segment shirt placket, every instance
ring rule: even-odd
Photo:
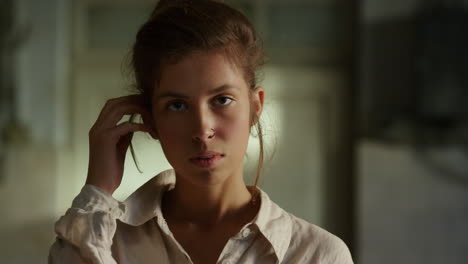
[[[217,262],[219,264],[232,264],[237,263],[240,258],[247,248],[252,241],[252,236],[253,232],[250,227],[244,227],[240,232],[230,239],[229,239],[221,253],[219,258]]]
[[[185,257],[185,258],[189,264],[194,264],[189,255],[179,242],[176,240],[173,234],[170,230],[168,226],[166,221],[161,217],[160,218],[156,217],[155,219],[158,224],[162,230],[163,234],[169,238],[172,242],[177,248]]]

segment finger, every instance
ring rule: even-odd
[[[157,138],[157,134],[155,120],[153,116],[147,111],[143,111],[145,112],[140,113],[141,116],[144,124],[147,125],[148,128],[150,133],[155,139]]]
[[[152,118],[148,112],[145,108],[139,105],[129,104],[121,104],[123,105],[114,106],[114,109],[108,110],[106,114],[101,113],[96,122],[98,127],[109,128],[114,127],[125,115],[136,114],[140,114],[144,119],[149,120],[146,122],[150,122]]]
[[[128,95],[126,96],[125,96],[114,98],[107,100],[99,115],[97,120],[99,121],[103,120],[107,116],[108,116],[111,111],[112,113],[116,107],[118,109],[120,105],[133,105],[142,106],[142,108],[145,104],[145,100],[144,102],[142,95]]]
[[[106,104],[112,106],[110,105],[118,104],[122,102],[132,102],[138,104],[142,104],[144,103],[144,99],[142,95],[140,94],[130,94],[132,95],[127,95],[119,97],[112,98],[107,100],[106,103]]]
[[[145,109],[141,106],[135,105],[122,105],[118,107],[120,108],[113,109],[113,111],[108,114],[105,119],[101,120],[100,121],[101,124],[106,127],[111,127],[116,125],[124,116],[125,115],[131,115],[138,114],[145,118],[146,119],[150,119],[149,115]]]
[[[152,116],[146,111],[139,113],[142,119],[143,123],[149,130],[150,135],[155,139],[158,139],[157,133],[156,126],[155,122]],[[131,119],[130,121],[132,121]]]
[[[150,130],[149,132],[153,137],[153,138],[157,139],[157,135],[155,123],[153,117],[146,107],[142,106],[141,104],[137,104],[133,101],[129,100],[131,101],[120,102],[120,106],[119,104],[115,104],[114,108],[120,107],[116,112],[112,113],[112,118],[110,118],[108,122],[104,120],[105,124],[103,125],[109,127],[117,125],[115,124],[122,119],[124,115],[129,114],[139,114],[141,117],[144,124],[147,125]]]
[[[146,125],[137,123],[136,123],[125,122],[118,125],[110,131],[109,136],[114,140],[117,142],[121,139],[120,138],[129,133],[141,131],[142,132],[149,132],[149,130]]]

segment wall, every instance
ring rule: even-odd
[[[460,146],[431,148],[425,152],[421,152],[408,144],[386,142],[363,139],[357,143],[358,164],[357,201],[357,239],[358,249],[356,262],[364,264],[383,263],[466,263],[468,244],[466,223],[468,222],[468,182],[466,177],[457,178],[450,176],[448,171],[457,171],[458,176],[468,175],[468,156]],[[402,62],[409,60],[404,57],[411,49],[405,41],[410,35],[405,29],[405,25],[421,1],[402,1],[364,0],[361,12],[362,40],[361,47],[360,100],[361,114],[371,110],[372,100],[376,95],[395,97],[395,100],[406,100],[395,96],[400,89],[412,89],[411,74],[406,71],[410,68]],[[385,34],[384,29],[393,29],[394,36],[398,41],[388,38],[377,46],[370,42],[371,34]],[[387,72],[387,82],[374,74],[378,66],[381,72]],[[388,59],[378,61],[370,55],[380,53],[385,53],[381,56]],[[368,30],[379,24],[392,26],[375,30]],[[410,100],[406,106],[412,107]],[[428,157],[437,157],[437,159],[428,159]],[[387,109],[396,113],[395,109]],[[438,165],[434,160],[441,161]]]
[[[415,153],[409,146],[395,146],[369,141],[364,141],[359,144],[359,212],[358,240],[359,250],[359,263],[453,263],[465,263],[468,257],[466,229],[466,224],[468,220],[468,185],[453,181],[447,175],[435,170],[430,163],[423,162],[419,153]],[[458,164],[468,171],[468,167],[465,156],[465,161],[459,159]]]
[[[7,148],[7,156],[0,186],[0,206],[2,213],[0,220],[0,263],[29,263],[46,262],[49,247],[54,239],[53,226],[56,214],[56,185],[58,174],[66,170],[63,160],[67,151],[67,136],[70,132],[68,125],[68,67],[67,35],[68,1],[58,0],[37,1],[31,0],[14,1],[17,16],[16,27],[26,34],[23,42],[18,47],[15,56],[17,63],[15,68],[17,100],[15,109],[20,123],[24,125],[25,134],[16,134],[16,141],[9,144]]]

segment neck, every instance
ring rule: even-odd
[[[164,195],[164,204],[165,212],[172,220],[185,222],[207,228],[218,225],[222,222],[239,221],[247,221],[251,220],[252,202],[251,204],[252,196],[243,179],[242,174],[238,175],[230,175],[224,182],[208,185],[199,186],[185,180],[184,177],[177,177],[175,188]]]

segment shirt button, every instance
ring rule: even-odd
[[[241,233],[242,238],[246,238],[250,233],[250,231],[247,227],[246,229],[244,229]]]

